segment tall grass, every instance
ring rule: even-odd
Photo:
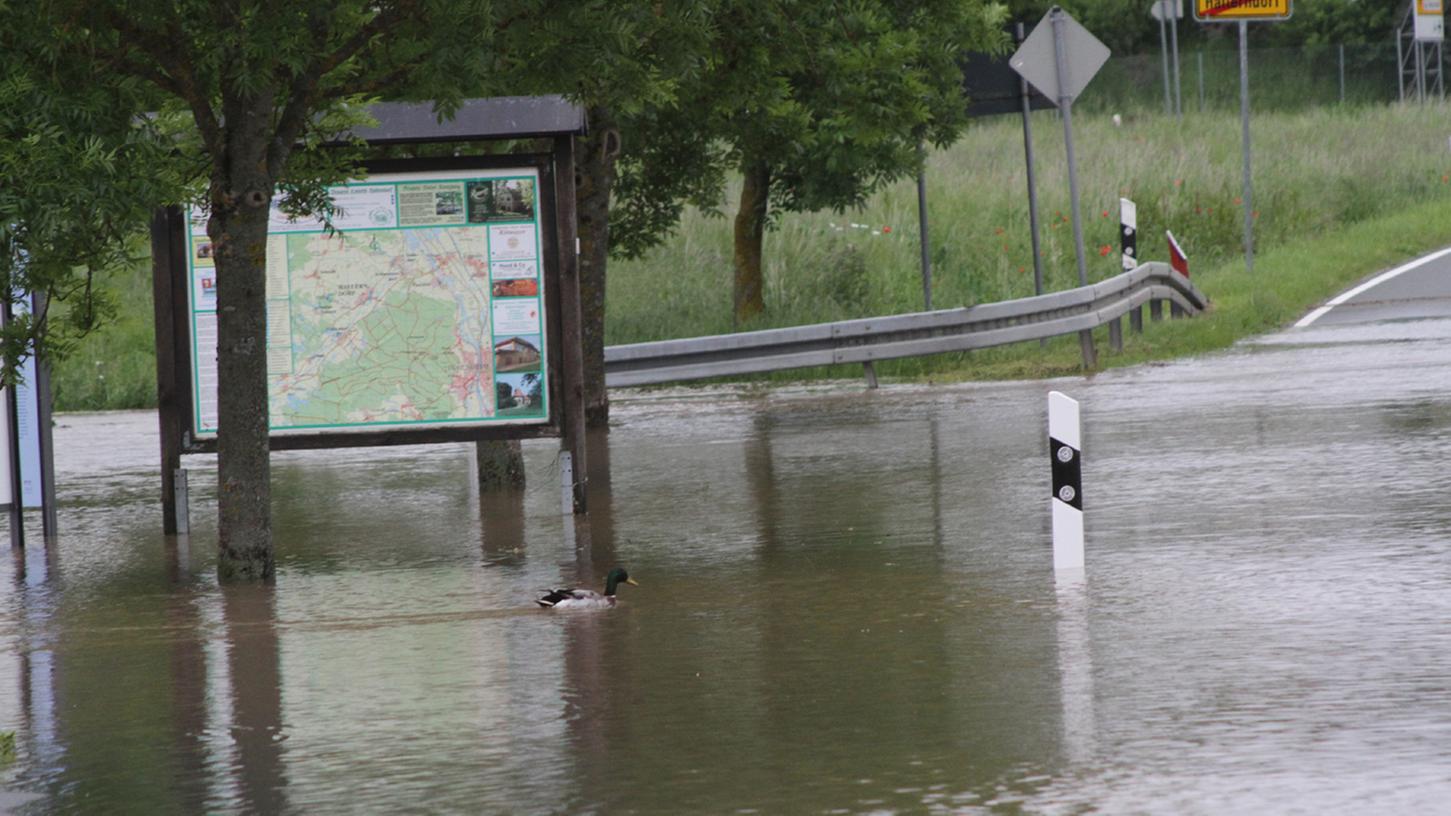
[[[693,211],[686,216],[676,237],[638,261],[611,263],[608,296],[607,343],[615,344],[921,310],[922,304],[915,184],[905,181],[878,192],[860,212],[785,215],[766,241],[766,314],[746,327],[731,325],[731,222]],[[1299,239],[1332,233],[1430,200],[1451,203],[1451,155],[1447,147],[1449,107],[1334,107],[1253,117],[1255,238],[1261,253]],[[1141,257],[1166,259],[1164,230],[1172,230],[1201,272],[1241,253],[1242,229],[1240,127],[1236,114],[1188,112],[1181,123],[1157,114],[1133,113],[1116,126],[1108,113],[1074,116],[1076,151],[1090,280],[1118,275],[1118,200],[1122,195],[1138,203]],[[955,307],[1031,295],[1034,289],[1021,123],[1017,116],[984,121],[949,149],[931,154],[927,168],[934,308]],[[1053,112],[1035,113],[1033,126],[1046,287],[1049,291],[1077,286],[1061,123]],[[1201,280],[1213,298],[1213,280]]]
[[[66,358],[52,368],[52,390],[56,411],[94,410],[154,407],[157,395],[150,260],[142,257],[131,267],[112,271],[101,279],[100,285],[117,305],[115,319],[80,340]]]

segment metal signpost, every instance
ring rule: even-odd
[[[1009,64],[1031,84],[1056,104],[1062,114],[1070,189],[1070,198],[1077,264],[1080,285],[1087,285],[1087,277],[1077,183],[1071,108],[1074,100],[1107,60],[1110,53],[1108,48],[1062,9],[1052,7],[1010,59]]]
[[[1079,285],[1087,285],[1087,277],[1072,127],[1072,103],[1108,59],[1109,49],[1062,9],[1054,5],[1010,59],[1009,63],[1023,78],[1056,103],[1062,115],[1070,192],[1070,203]],[[1094,368],[1096,360],[1091,331],[1082,331],[1080,340],[1085,368]]]
[[[964,90],[968,99],[968,116],[973,117],[1003,114],[1020,114],[1022,118],[1031,233],[1034,262],[1035,294],[1042,294],[1043,284],[1031,119],[1031,111],[1052,108],[1054,103],[1030,86],[1004,59],[980,53],[966,55],[962,63],[964,75]],[[1023,23],[1014,23],[1012,33],[1014,42],[1020,46],[1026,38]]]
[[[1244,249],[1247,271],[1253,272],[1252,155],[1249,121],[1249,102],[1247,28],[1250,21],[1283,21],[1291,17],[1291,0],[1195,0],[1195,19],[1201,22],[1237,22],[1239,27],[1238,35],[1242,132]]]
[[[1182,100],[1177,30],[1178,22],[1183,16],[1183,0],[1156,0],[1150,9],[1150,15],[1160,23],[1161,51],[1161,61],[1163,65],[1166,112],[1182,118]],[[1171,90],[1171,60],[1172,62],[1172,95]],[[1169,33],[1166,38],[1166,27]]]
[[[1035,170],[1031,124],[1031,99],[1027,81],[1020,76],[1018,80],[1021,98],[1026,170],[1026,183],[1028,189],[1030,228],[1034,270],[1035,295],[1042,295],[1044,280],[1041,255],[1040,236],[1040,229],[1037,204]],[[1017,23],[1014,30],[1015,41],[1020,47],[1026,38],[1023,24]]]

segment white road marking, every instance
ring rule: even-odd
[[[1374,287],[1430,262],[1451,254],[1451,248],[1447,248],[1422,257],[1387,271],[1366,282],[1343,293],[1328,301],[1326,305],[1313,310],[1294,325],[1295,329],[1309,326],[1333,308]]]

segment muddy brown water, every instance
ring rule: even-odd
[[[479,497],[467,445],[276,454],[274,478],[279,575],[275,588],[219,588],[214,578],[214,468],[206,458],[191,459],[194,532],[185,539],[161,537],[153,414],[63,415],[57,430],[61,536],[11,555],[0,581],[0,727],[17,732],[17,759],[0,771],[0,788],[36,796],[19,813],[1044,813],[1442,813],[1451,794],[1451,531],[1451,321],[1423,321],[1290,332],[1202,359],[1048,383],[894,386],[866,393],[857,382],[771,389],[681,389],[619,395],[612,432],[592,445],[592,518],[578,528],[561,518],[555,446],[526,443],[531,486],[521,497]],[[1052,388],[1083,401],[1088,567],[1084,583],[1054,583],[1049,542],[1043,403]],[[608,613],[553,613],[533,608],[533,594],[558,582],[596,582],[617,562],[639,580]]]

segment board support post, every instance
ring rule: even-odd
[[[574,497],[575,493],[575,481],[574,460],[571,452],[563,449],[560,453],[560,472],[562,511],[565,516],[573,515],[575,509]]]
[[[173,474],[175,535],[189,535],[189,500],[188,471],[183,468],[177,468]]]

